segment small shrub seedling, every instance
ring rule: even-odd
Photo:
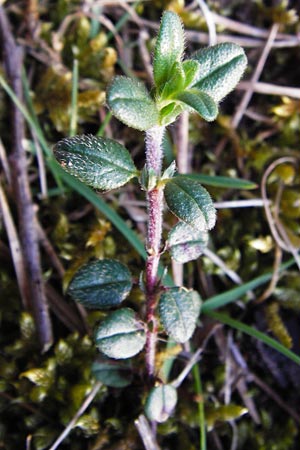
[[[158,333],[164,333],[176,343],[186,343],[194,333],[201,307],[201,300],[197,291],[183,287],[165,286],[158,275],[159,265],[162,249],[170,252],[172,258],[182,263],[198,258],[207,244],[209,231],[215,226],[216,212],[209,193],[197,180],[176,173],[175,161],[163,171],[163,152],[162,145],[165,128],[174,122],[183,111],[196,112],[206,121],[213,121],[218,115],[218,104],[235,86],[244,72],[247,60],[242,48],[232,43],[224,43],[199,50],[188,59],[183,60],[184,48],[184,31],[179,17],[174,12],[164,12],[154,49],[153,70],[154,86],[150,93],[141,82],[124,76],[116,76],[107,90],[107,103],[113,114],[122,122],[128,126],[145,132],[145,167],[140,171],[136,168],[129,152],[126,148],[114,140],[86,135],[66,138],[57,143],[54,150],[56,158],[65,170],[93,188],[108,191],[122,186],[134,178],[138,178],[141,189],[146,193],[148,217],[148,228],[146,242],[147,259],[145,269],[140,278],[140,286],[145,296],[145,311],[143,316],[129,307],[120,307],[131,291],[132,279],[129,269],[117,260],[105,259],[89,262],[79,269],[69,285],[68,292],[76,300],[86,307],[110,310],[95,331],[95,341],[98,348],[105,356],[101,363],[94,363],[94,373],[98,379],[109,385],[121,387],[131,382],[129,361],[111,363],[112,360],[127,360],[145,349],[146,369],[149,383],[152,387],[146,401],[145,410],[149,419],[156,422],[164,422],[170,416],[176,404],[177,398],[176,387],[166,380],[158,380],[155,366]],[[171,230],[165,243],[162,242],[162,223],[164,200],[169,209],[179,220]]]

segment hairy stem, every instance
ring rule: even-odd
[[[149,376],[153,377],[155,370],[155,351],[157,336],[158,323],[155,312],[157,301],[158,268],[160,257],[160,253],[162,229],[163,193],[162,187],[156,187],[147,191],[148,224],[147,241],[147,253],[145,282],[147,310],[146,315],[148,325],[146,347],[146,365]],[[164,127],[154,127],[146,132],[146,164],[148,170],[153,170],[158,178],[161,176],[162,156],[162,142],[164,131]]]

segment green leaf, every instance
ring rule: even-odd
[[[178,262],[185,263],[198,258],[203,252],[207,245],[208,241],[208,233],[205,231],[199,231],[187,224],[183,222],[178,222],[173,228],[170,232],[168,236],[168,245],[170,249],[172,258]]]
[[[182,104],[177,103],[176,101],[172,101],[161,109],[160,112],[160,123],[162,126],[166,126],[174,122],[178,116],[182,113],[184,109]]]
[[[215,176],[202,174],[198,174],[185,174],[188,178],[197,180],[201,183],[207,185],[216,187],[232,189],[246,189],[248,190],[257,188],[257,184],[251,181],[243,179],[223,176]]]
[[[176,165],[176,161],[174,159],[169,166],[165,169],[161,177],[161,180],[165,180],[170,179],[175,175],[177,169]]]
[[[265,344],[276,350],[296,363],[300,366],[300,356],[292,351],[288,349],[280,343],[266,334],[262,332],[257,330],[252,326],[247,325],[239,321],[232,318],[226,314],[214,312],[209,310],[205,313],[210,317],[242,332],[259,340]]]
[[[209,194],[206,189],[202,187],[198,181],[190,179],[184,176],[177,176],[168,181],[165,187],[164,193],[167,204],[169,208],[179,219],[195,228],[199,231],[206,231],[211,229],[214,227],[216,220],[216,212]]]
[[[107,309],[119,305],[128,295],[131,289],[132,282],[130,273],[127,267],[118,261],[109,259],[101,260],[90,262],[84,265],[77,271],[68,288],[68,293],[76,300],[85,306],[91,308]]]
[[[167,11],[163,14],[154,52],[153,71],[154,75],[154,79],[157,89],[161,88],[170,78],[171,76],[174,63],[182,60],[184,49],[184,33],[182,24],[179,17],[175,12]]]
[[[142,190],[149,191],[147,190],[152,190],[157,184],[158,177],[156,171],[152,168],[148,169],[147,165],[145,165],[141,172],[140,179],[140,183]]]
[[[149,420],[160,423],[165,422],[170,416],[173,412],[175,408],[177,401],[177,391],[171,384],[165,384],[167,385],[162,385],[152,388],[150,392],[146,401],[145,408],[145,412]]]
[[[76,177],[81,181],[95,189],[110,190],[121,186],[137,175],[137,170],[127,149],[116,141],[100,137],[96,137],[91,135],[83,135],[64,139],[58,142],[54,148],[54,153],[56,158],[65,171]]]
[[[206,410],[206,423],[208,431],[210,431],[214,428],[217,423],[226,421],[230,422],[231,421],[236,420],[245,414],[248,413],[248,409],[243,406],[236,405],[232,403],[230,404],[209,406]]]
[[[134,311],[129,308],[124,308],[113,312],[105,318],[95,332],[95,340],[98,347],[106,356],[116,359],[125,359],[134,356],[142,350],[145,344],[146,338],[144,326],[142,322],[138,320]]]
[[[175,62],[173,65],[170,75],[170,77],[166,82],[164,85],[162,90],[159,96],[159,100],[162,101],[169,99],[167,98],[172,98],[176,92],[181,91],[184,89],[185,83],[185,74],[183,68],[183,64],[180,62]]]
[[[197,320],[200,312],[201,302],[200,296],[196,291],[187,289],[180,287],[174,287],[166,290],[161,296],[159,302],[159,310],[160,318],[166,331],[176,342],[183,343],[190,339],[195,329]]]
[[[204,301],[202,308],[202,312],[207,313],[215,309],[222,307],[239,299],[248,292],[254,289],[271,280],[273,276],[273,272],[269,272],[253,279],[245,283],[240,286],[235,287],[221,294],[218,294]],[[279,273],[285,270],[295,263],[295,259],[292,259],[287,262],[279,266]]]
[[[107,91],[107,102],[113,113],[120,121],[133,128],[144,131],[151,128],[159,123],[159,115],[155,104],[144,85],[136,80],[127,77],[117,76],[112,82]]]
[[[113,359],[106,358],[104,355],[102,357],[97,359],[92,365],[92,374],[97,380],[102,382],[104,385],[112,387],[120,388],[128,386],[132,381],[132,365],[130,360],[125,360],[120,362]]]
[[[213,98],[209,95],[204,92],[199,91],[195,89],[191,89],[178,94],[177,94],[176,98],[182,102],[190,108],[196,112],[203,118],[208,121],[213,121],[217,117],[218,111],[218,107]]]
[[[247,59],[243,49],[239,46],[233,43],[223,43],[200,50],[191,57],[200,63],[201,69],[197,77],[192,86],[208,94],[218,103],[223,98],[236,86],[244,72],[247,64]]]
[[[186,89],[190,87],[195,81],[201,69],[201,67],[197,60],[185,60],[182,64],[183,69],[185,76],[185,81],[184,86]]]

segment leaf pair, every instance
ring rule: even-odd
[[[245,69],[247,60],[243,49],[234,43],[222,43],[196,52],[191,59],[183,61],[184,47],[184,33],[182,24],[177,14],[168,11],[163,14],[154,52],[153,71],[155,88],[152,97],[143,84],[127,77],[116,77],[108,89],[107,102],[113,113],[117,118],[129,126],[145,131],[155,126],[166,126],[174,121],[183,110],[194,111],[207,121],[211,121],[215,119],[218,113],[218,104],[234,87],[240,79]]]
[[[71,296],[86,307],[100,309],[108,309],[119,306],[124,299],[128,296],[132,286],[132,282],[131,275],[127,267],[118,261],[109,259],[100,260],[89,262],[81,267],[76,273],[69,286],[68,291]],[[107,316],[95,330],[95,340],[98,347],[104,354],[112,358],[119,358],[117,359],[129,358],[141,351],[145,344],[145,332],[144,325],[138,318],[133,310],[129,308],[121,308],[107,315]]]
[[[77,271],[68,288],[68,293],[77,301],[88,308],[101,309],[109,309],[117,307],[126,299],[130,292],[132,285],[131,275],[127,267],[118,261],[106,259],[86,263]],[[144,348],[146,336],[144,324],[131,308],[122,308],[108,314],[95,331],[95,340],[98,347],[105,355],[111,358],[122,359],[130,358],[140,352]],[[159,303],[159,311],[161,320],[166,332],[178,342],[185,342],[190,338],[194,331],[199,314],[201,301],[199,296],[196,292],[176,287],[164,291],[161,295]]]
[[[198,180],[187,177],[189,176],[178,175],[168,180],[166,184],[164,193],[166,202],[172,213],[176,215],[180,220],[170,232],[168,238],[168,247],[171,252],[172,258],[179,262],[184,263],[197,258],[202,254],[208,242],[208,231],[214,227],[216,220],[216,211],[210,196],[206,189],[202,186]]]

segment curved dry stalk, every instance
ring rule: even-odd
[[[260,297],[255,300],[255,303],[261,303],[271,296],[273,294],[274,290],[275,289],[280,277],[280,270],[279,272],[281,261],[282,263],[282,252],[281,248],[277,245],[276,244],[275,251],[275,257],[273,267],[273,271],[272,278],[266,290],[262,293]]]
[[[278,246],[285,251],[292,253],[299,268],[300,268],[300,259],[298,254],[298,250],[292,245],[284,229],[280,223],[279,219],[278,214],[273,216],[271,210],[269,201],[267,195],[267,190],[266,186],[268,177],[275,168],[279,165],[286,162],[295,163],[296,159],[293,157],[282,157],[273,162],[266,170],[262,178],[261,187],[261,191],[264,202],[264,207],[266,215],[272,235]]]

